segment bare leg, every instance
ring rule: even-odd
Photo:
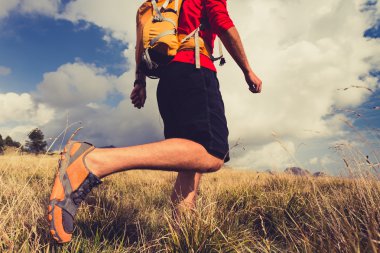
[[[173,204],[177,205],[186,209],[195,209],[195,202],[200,181],[202,173],[190,172],[179,172],[175,183],[171,197]]]
[[[86,156],[86,165],[95,175],[101,178],[111,174],[127,170],[140,169],[147,169],[171,171],[204,172],[213,172],[219,170],[223,163],[221,159],[209,154],[203,146],[195,142],[184,139],[175,138],[149,144],[121,148],[103,149],[95,149]]]
[[[171,200],[174,206],[173,213],[173,218],[178,225],[181,219],[181,214],[185,213],[194,209],[197,203],[195,203],[202,173],[190,172],[179,172],[175,183],[171,197]],[[178,227],[175,228],[178,230]]]

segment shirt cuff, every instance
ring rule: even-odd
[[[229,21],[218,24],[218,28],[216,29],[216,33],[220,38],[220,35],[227,31],[228,30],[232,27],[234,27],[234,22],[233,24],[232,20],[229,20]]]

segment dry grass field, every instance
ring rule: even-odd
[[[48,232],[46,207],[57,163],[57,156],[6,155],[0,157],[0,252],[351,252],[378,252],[380,245],[380,182],[368,176],[354,179],[298,177],[281,174],[274,175],[236,170],[226,168],[215,174],[209,174],[203,177],[197,209],[188,218],[184,216],[178,230],[173,230],[171,215],[170,193],[176,174],[151,171],[130,171],[107,178],[101,186],[93,191],[78,211],[74,240],[67,245],[57,246],[50,238]]]

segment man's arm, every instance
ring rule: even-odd
[[[140,109],[145,106],[144,105],[147,97],[146,94],[146,77],[142,72],[138,70],[138,66],[136,66],[136,75],[134,85],[134,87],[131,93],[130,98],[134,107]]]
[[[224,45],[235,61],[239,66],[242,70],[245,76],[246,81],[249,86],[250,91],[257,93],[261,91],[261,86],[262,82],[255,74],[252,70],[247,59],[239,34],[232,21],[229,15],[227,8],[227,0],[205,0],[204,3],[206,8],[208,19],[212,29],[221,39]]]
[[[262,82],[256,75],[252,70],[247,58],[239,33],[235,27],[231,27],[226,31],[220,34],[219,36],[223,43],[223,44],[234,60],[238,65],[243,72],[247,83],[251,92],[256,93],[260,93],[261,91]]]
[[[139,11],[137,12],[136,19],[137,28],[136,31],[136,39],[135,56],[136,66],[134,86],[130,96],[131,101],[134,106],[135,107],[139,109],[144,106],[146,98],[146,77],[139,69],[139,65],[141,60],[142,52],[142,33],[143,33],[142,29],[143,25],[139,24],[141,15],[140,10],[144,11],[144,8],[140,7]],[[147,4],[148,3],[144,3],[143,6]]]

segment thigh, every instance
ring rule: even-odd
[[[227,161],[230,159],[226,155],[228,152],[228,131],[223,102],[219,89],[219,85],[215,72],[205,68],[197,69],[192,64],[173,62],[170,66],[159,82],[157,94],[160,112],[164,122],[164,128],[165,138],[183,138],[191,140],[200,144],[211,154],[223,160]]]
[[[158,86],[157,95],[160,113],[163,118],[166,138],[185,138],[197,141],[208,135],[209,129],[209,115],[207,110],[208,100],[206,85],[205,80],[202,74],[203,70],[197,70],[192,64],[180,63],[175,62],[171,64],[164,76],[161,79]]]

